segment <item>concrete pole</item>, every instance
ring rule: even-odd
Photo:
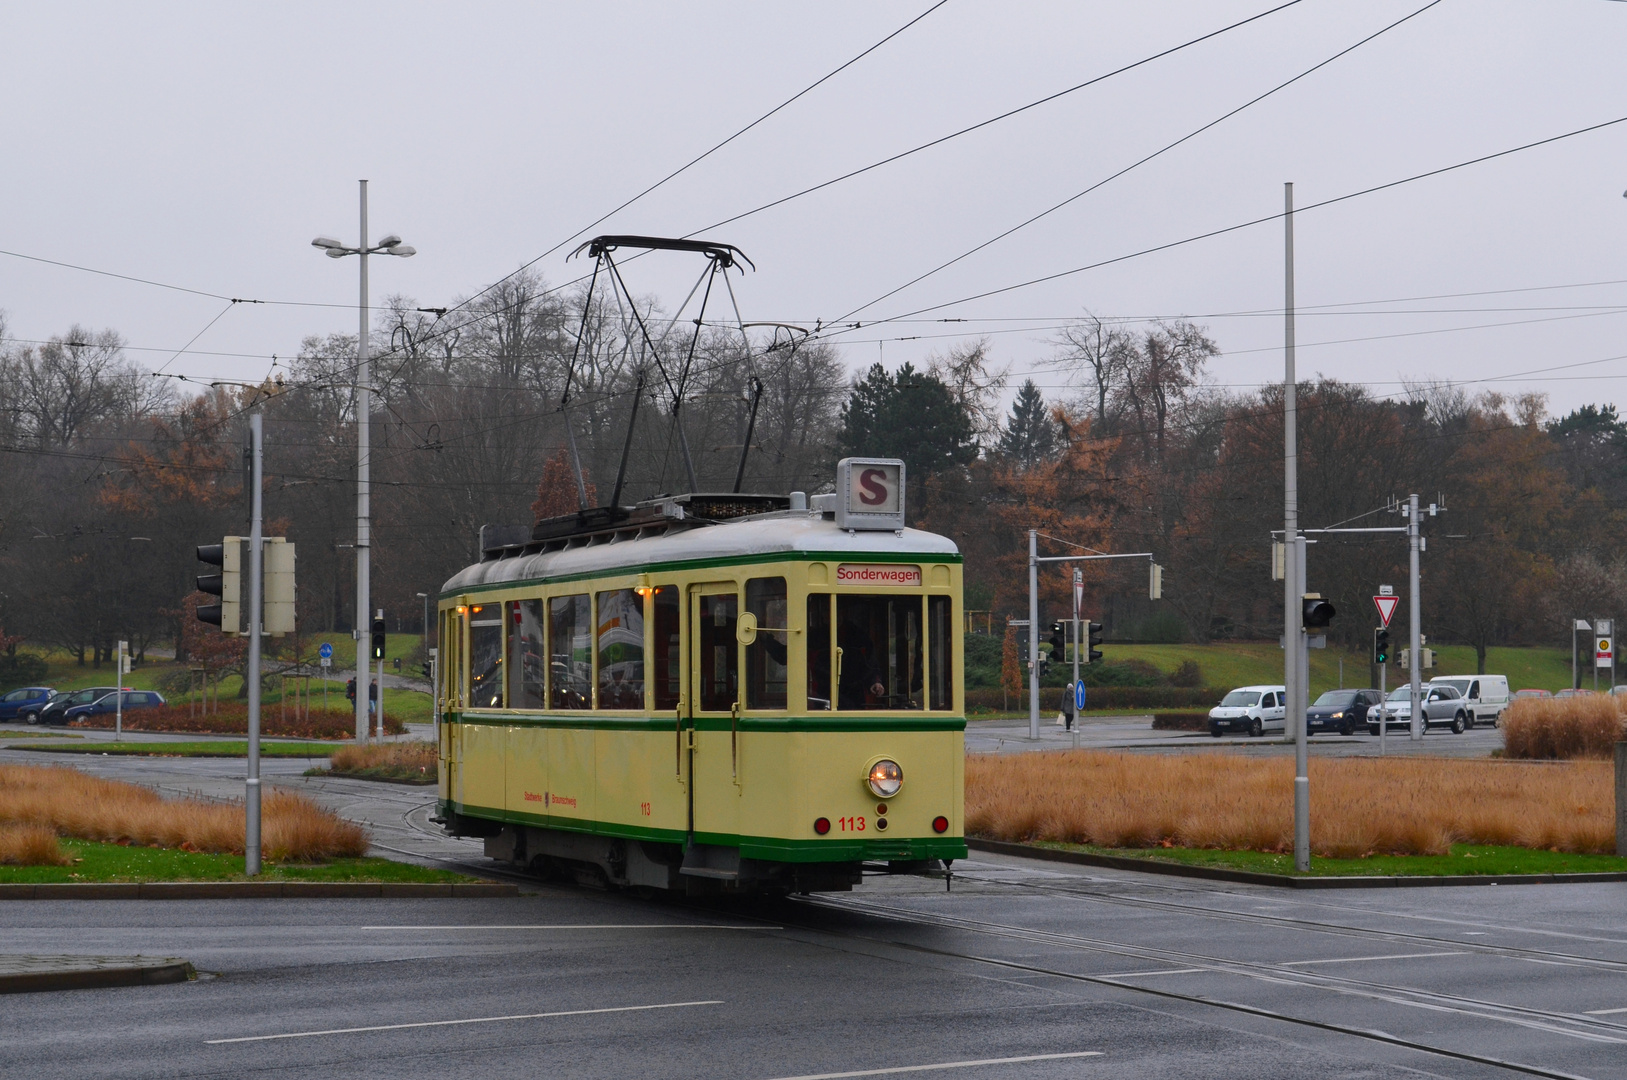
[[[1294,733],[1296,749],[1296,770],[1294,783],[1295,865],[1297,871],[1309,871],[1309,807],[1307,750],[1304,737],[1305,687],[1303,679],[1305,640],[1302,624],[1302,599],[1304,591],[1304,548],[1297,530],[1297,378],[1295,368],[1295,311],[1293,223],[1293,183],[1284,184],[1284,285],[1285,289],[1284,358],[1285,452],[1284,457],[1284,554],[1285,558],[1284,591],[1285,733]]]
[[[1421,707],[1421,673],[1423,662],[1421,647],[1421,607],[1419,561],[1420,546],[1419,507],[1419,495],[1409,494],[1408,511],[1410,646],[1411,667],[1410,674],[1410,736],[1413,741],[1420,741],[1426,729]]]
[[[1039,737],[1039,687],[1040,681],[1038,657],[1037,539],[1037,530],[1028,530],[1029,550],[1028,568],[1029,600],[1029,646],[1030,738],[1037,741]]]
[[[1627,741],[1618,741],[1614,748],[1615,816],[1615,833],[1616,841],[1615,850],[1617,855],[1627,855]]]
[[[356,696],[356,737],[359,743],[367,743],[370,727],[365,690],[367,667],[361,642],[366,639],[367,612],[371,609],[370,586],[370,419],[372,396],[371,366],[369,356],[368,210],[366,180],[360,180],[360,231],[358,249],[360,266],[359,327],[357,355],[357,419],[358,441],[356,575],[356,626],[353,632],[356,642],[358,692]]]
[[[249,636],[247,664],[248,698],[245,857],[245,875],[259,875],[261,867],[260,716],[261,629],[263,621],[262,450],[262,415],[256,410],[250,417],[251,447],[251,520],[249,544],[249,597],[247,627]]]

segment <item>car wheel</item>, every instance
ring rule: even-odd
[[[1253,721],[1249,729],[1249,735],[1256,738],[1261,737],[1264,732],[1263,721],[1257,717]]]
[[[25,713],[24,716],[25,723],[29,725],[38,725],[39,721],[38,711]]]
[[[1451,725],[1451,729],[1454,734],[1463,734],[1467,727],[1464,713],[1460,712],[1454,718]]]
[[[1221,736],[1221,731],[1218,726],[1211,726],[1209,730],[1211,737],[1217,738]]]
[[[1353,726],[1348,722],[1346,722],[1339,727],[1338,731],[1341,736],[1347,736],[1351,735],[1353,731]]]

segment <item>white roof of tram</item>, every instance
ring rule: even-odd
[[[763,514],[718,524],[671,529],[659,535],[611,534],[562,549],[515,555],[472,564],[448,580],[441,589],[443,596],[498,584],[640,569],[648,566],[734,559],[778,553],[803,558],[824,554],[839,558],[888,557],[888,561],[918,554],[925,562],[959,555],[954,542],[938,534],[908,528],[898,531],[849,531],[838,528],[830,516],[815,510]]]

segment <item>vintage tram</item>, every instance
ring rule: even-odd
[[[440,753],[438,815],[449,833],[484,837],[487,856],[531,869],[561,871],[608,884],[705,893],[849,890],[867,869],[935,873],[967,852],[962,832],[964,704],[960,639],[962,566],[953,542],[903,525],[905,469],[899,461],[845,459],[834,495],[685,495],[482,532],[482,559],[451,578],[441,590],[436,712]]]

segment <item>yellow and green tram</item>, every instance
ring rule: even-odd
[[[866,868],[931,873],[966,854],[962,822],[964,706],[959,638],[962,565],[956,546],[944,537],[901,527],[856,527],[817,495],[813,507],[792,497],[690,495],[545,522],[521,535],[485,529],[481,560],[448,580],[440,594],[439,817],[452,834],[484,836],[487,856],[540,871],[567,872],[617,885],[707,893],[849,890]]]

